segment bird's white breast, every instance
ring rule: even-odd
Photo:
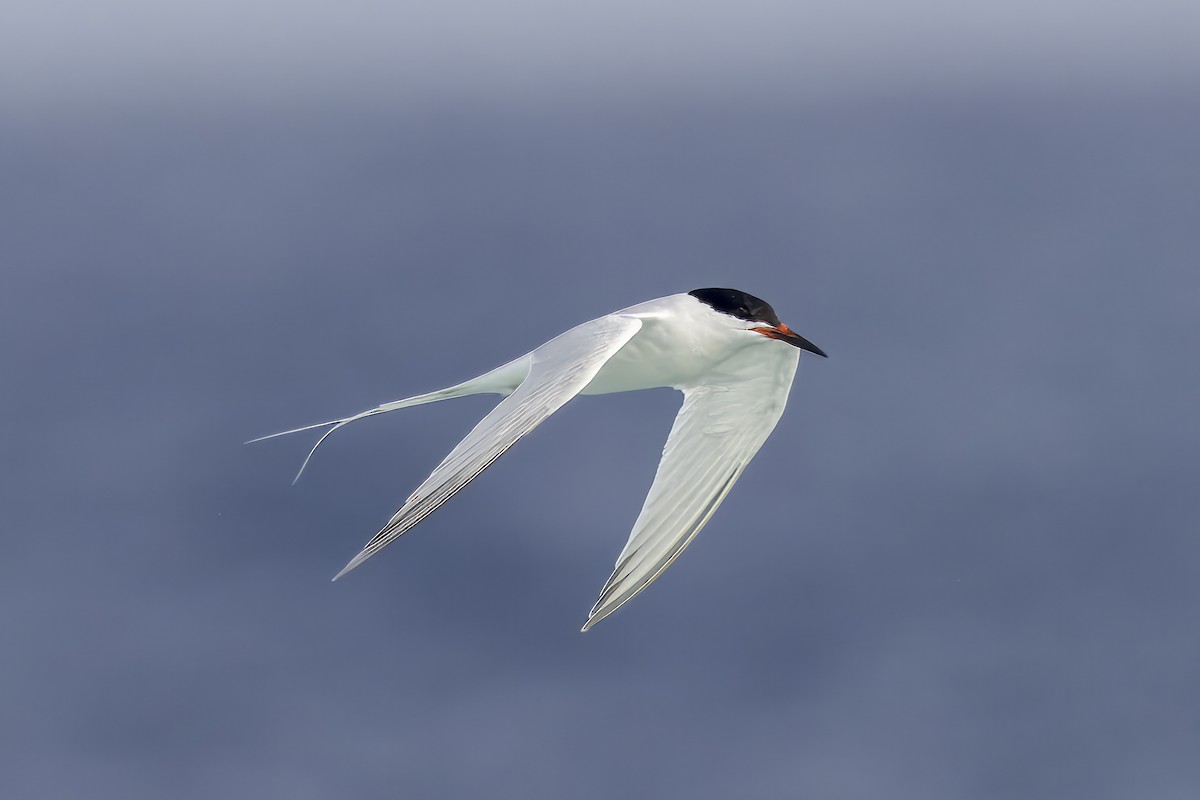
[[[581,393],[590,395],[612,393],[662,387],[678,388],[699,382],[716,367],[743,348],[758,343],[753,335],[715,320],[715,313],[688,295],[672,295],[625,309],[615,314],[639,318],[643,326],[626,345],[610,359]]]

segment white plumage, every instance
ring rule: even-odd
[[[780,419],[803,348],[823,356],[823,352],[781,323],[767,303],[733,289],[705,289],[648,301],[577,326],[519,358],[478,377],[449,388],[392,402],[350,417],[274,434],[263,439],[330,425],[303,463],[336,428],[365,417],[454,397],[491,393],[505,397],[443,460],[384,526],[334,578],[348,573],[422,520],[476,477],[512,445],[577,394],[602,394],[668,386],[682,391],[685,399],[671,430],[653,483],[627,542],[583,627],[585,631],[643,590],[674,561],[712,515]]]

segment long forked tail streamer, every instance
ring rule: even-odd
[[[317,450],[333,432],[353,421],[369,416],[383,412],[383,406],[346,418],[318,423],[268,435],[249,440],[243,444],[251,444],[282,436],[330,426],[329,430],[323,433],[307,454],[292,481],[292,485],[296,484],[313,456]]]
[[[405,408],[474,394],[506,393],[512,389],[504,382],[516,371],[523,379],[523,371],[527,368],[520,360],[505,365],[482,376],[451,387],[386,403],[349,417],[309,425],[256,438],[244,443],[249,444],[295,433],[331,426],[318,440],[308,453],[292,482],[293,486],[297,482],[316,451],[333,432],[350,423],[367,417]],[[513,385],[519,384],[520,378]]]

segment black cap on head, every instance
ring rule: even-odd
[[[726,288],[701,288],[687,293],[719,312],[748,321],[760,321],[775,326],[780,325],[780,320],[770,305],[761,299],[738,290]]]

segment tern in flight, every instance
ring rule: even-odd
[[[475,426],[333,580],[348,573],[420,522],[486,469],[513,444],[578,394],[593,395],[671,386],[684,394],[683,404],[674,421],[652,485],[630,535],[582,630],[586,631],[647,587],[676,559],[712,515],[781,418],[802,350],[824,357],[826,353],[781,322],[768,302],[732,288],[706,288],[644,302],[577,326],[520,357],[478,377],[445,389],[387,403],[352,416],[266,436],[254,441],[330,426],[302,463],[301,473],[321,443],[338,428],[363,418],[440,400],[479,394],[496,394],[505,398]]]

